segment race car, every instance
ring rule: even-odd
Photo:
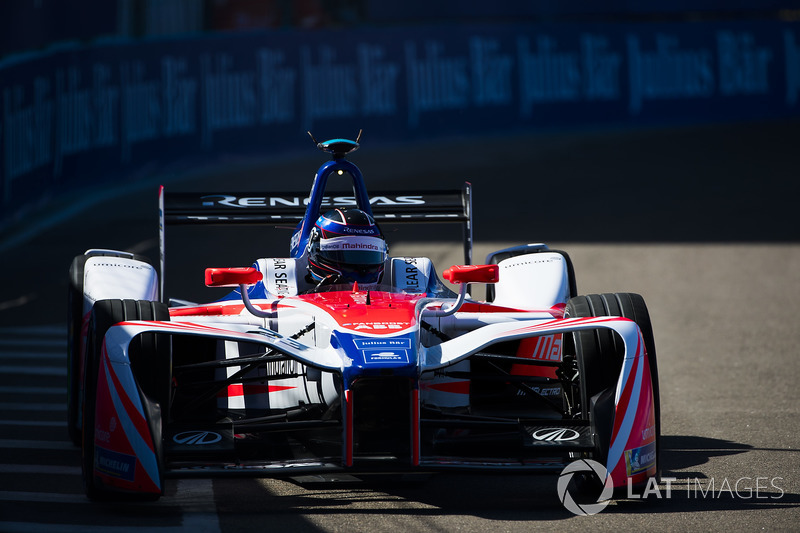
[[[381,192],[369,196],[360,169],[347,158],[360,146],[357,140],[337,139],[314,143],[331,157],[316,172],[310,194],[167,194],[161,186],[159,203],[161,254],[158,268],[143,257],[123,251],[92,249],[75,258],[69,272],[68,423],[71,438],[81,449],[84,486],[90,500],[155,500],[163,494],[165,477],[240,475],[291,477],[313,474],[387,475],[454,471],[540,473],[556,474],[578,459],[592,459],[606,468],[605,484],[619,490],[656,480],[659,472],[660,410],[655,345],[647,307],[641,295],[625,293],[579,295],[569,254],[536,243],[495,251],[480,265],[472,264],[471,183],[459,191]],[[296,224],[287,258],[257,258],[251,266],[226,266],[224,257],[206,270],[205,285],[232,288],[226,296],[205,304],[164,298],[165,230],[171,224],[243,224],[281,225]],[[458,222],[464,226],[464,263],[443,270],[443,282],[429,257],[389,257],[380,224]],[[326,196],[327,179],[335,174],[352,180],[353,195]],[[471,285],[486,284],[485,302],[471,298]]]

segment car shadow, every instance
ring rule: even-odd
[[[307,524],[301,517],[317,515],[365,515],[433,517],[452,516],[471,516],[489,520],[518,521],[556,521],[574,517],[562,504],[556,489],[557,476],[443,473],[426,476],[385,476],[357,478],[345,475],[298,477],[291,481],[215,480],[218,510],[220,514],[252,513],[277,514],[285,520],[291,515]],[[699,468],[713,458],[759,451],[750,445],[701,436],[669,435],[662,438],[663,479],[661,484],[646,491],[641,488],[620,496],[603,510],[602,514],[647,513],[680,513],[788,508],[800,505],[800,495],[786,492],[783,478],[712,477]],[[239,494],[236,498],[227,499],[223,494]],[[253,498],[241,498],[242,494],[252,494]],[[242,484],[254,484],[242,491]]]

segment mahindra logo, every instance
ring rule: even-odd
[[[380,247],[373,244],[365,243],[356,243],[352,244],[348,243],[344,243],[340,246],[342,250],[358,250],[381,251]]]
[[[187,431],[175,435],[172,440],[178,444],[195,445],[207,445],[216,443],[222,440],[222,436],[218,433],[205,431]]]
[[[580,433],[572,429],[566,428],[546,428],[535,431],[532,435],[534,439],[539,441],[556,442],[571,441],[580,437]]]

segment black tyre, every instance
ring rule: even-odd
[[[81,426],[80,413],[81,359],[83,355],[80,351],[83,320],[83,293],[84,267],[88,256],[82,255],[75,257],[69,270],[67,325],[68,323],[67,340],[67,420],[69,439],[78,447],[81,443]]]
[[[167,306],[158,302],[127,300],[102,300],[95,303],[92,310],[87,337],[86,362],[84,369],[84,389],[81,462],[84,487],[87,496],[93,500],[153,500],[159,498],[159,494],[124,493],[107,489],[95,475],[94,465],[95,451],[95,413],[98,379],[101,362],[101,346],[107,330],[117,323],[128,320],[170,320]],[[159,458],[163,457],[161,438],[160,402],[169,402],[170,363],[169,337],[153,334],[139,335],[130,345],[131,366],[139,384],[145,409],[150,413],[149,419],[151,432],[154,438],[153,444]],[[163,474],[163,464],[158,470]],[[160,483],[163,488],[163,476]]]
[[[621,339],[609,329],[600,329],[573,333],[574,350],[577,355],[580,375],[584,383],[582,402],[584,409],[589,411],[589,416],[597,436],[598,447],[595,459],[604,464],[607,460],[614,414],[614,394],[624,355],[624,346]],[[661,434],[660,411],[660,399],[656,352],[652,326],[648,310],[641,295],[632,293],[608,293],[580,296],[570,299],[566,307],[565,316],[569,318],[604,316],[618,316],[633,320],[640,328],[646,348],[652,383],[655,416],[656,465],[660,474],[660,438]]]

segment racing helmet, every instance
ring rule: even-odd
[[[350,209],[338,208],[329,211],[318,218],[310,233],[308,248],[308,267],[311,278],[319,282],[337,283],[356,282],[362,284],[379,283],[382,277],[387,256],[387,246],[382,233],[372,217],[360,209]]]

